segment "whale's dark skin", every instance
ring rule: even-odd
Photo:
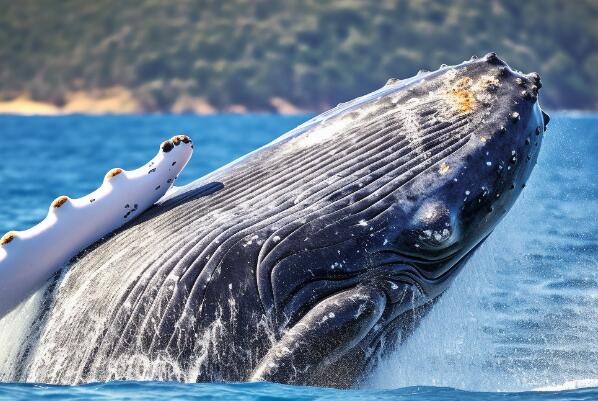
[[[517,199],[534,167],[548,119],[538,105],[539,76],[515,72],[493,54],[461,64],[425,73],[405,81],[391,81],[380,90],[321,115],[266,146],[182,188],[128,226],[88,250],[75,261],[53,292],[45,324],[39,329],[36,355],[29,355],[23,374],[27,380],[56,383],[144,378],[197,381],[235,381],[258,380],[342,387],[354,386],[383,354],[403,341]]]

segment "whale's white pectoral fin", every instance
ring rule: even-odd
[[[110,170],[104,178],[103,184],[95,191],[81,198],[73,199],[63,196],[57,198],[51,203],[48,214],[45,219],[35,226],[24,231],[10,231],[0,238],[0,319],[32,293],[41,287],[47,280],[73,257],[87,247],[137,216],[156,202],[170,189],[181,171],[185,167],[192,155],[193,147],[191,140],[186,135],[178,135],[161,144],[158,154],[145,165],[129,172],[119,168]]]

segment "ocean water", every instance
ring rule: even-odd
[[[121,382],[75,386],[0,383],[0,399],[109,399],[146,400],[150,399],[295,400],[377,399],[410,400],[598,400],[598,114],[553,113],[536,170],[517,204],[481,248],[407,343],[379,364],[360,389],[349,391],[262,383],[242,384],[205,384],[142,382]],[[0,232],[25,229],[43,219],[52,200],[59,195],[81,196],[99,187],[106,172],[113,167],[136,168],[155,155],[161,141],[181,132],[191,136],[195,144],[195,155],[179,179],[182,185],[268,142],[311,116],[240,115],[190,116],[154,115],[150,116],[104,116],[24,117],[0,116]],[[22,339],[18,335],[28,323],[25,315],[22,320],[0,321],[0,379],[10,367],[11,357]]]

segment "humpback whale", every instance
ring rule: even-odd
[[[126,379],[201,381],[267,381],[341,387],[355,387],[381,356],[403,343],[521,194],[535,163],[549,118],[537,103],[541,82],[537,73],[520,73],[492,54],[403,80],[390,80],[384,87],[319,115],[267,145],[167,195],[135,219],[81,253],[47,291],[45,307],[22,355],[14,379],[50,383],[74,383]]]

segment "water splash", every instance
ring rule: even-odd
[[[374,371],[366,386],[377,388],[393,388],[421,385],[443,386],[478,391],[520,391],[541,388],[567,388],[568,383],[595,385],[598,374],[598,268],[598,217],[597,185],[586,177],[596,176],[596,164],[590,161],[598,149],[596,137],[581,134],[596,122],[594,117],[583,122],[557,118],[551,131],[566,132],[567,136],[548,136],[538,164],[528,187],[509,214],[477,252],[447,292],[425,319],[410,339]]]
[[[0,382],[12,381],[16,381],[18,372],[16,368],[26,349],[29,345],[30,337],[33,332],[32,327],[36,326],[44,300],[44,296],[48,287],[48,283],[16,308],[0,320],[0,362]]]
[[[461,388],[475,388],[488,387],[482,374],[487,368],[486,364],[492,355],[492,337],[482,329],[490,323],[491,317],[483,311],[481,292],[492,285],[491,281],[495,278],[496,263],[493,257],[492,243],[484,243],[452,285],[452,287],[432,310],[409,340],[398,350],[386,360],[381,363],[371,377],[368,387],[383,388],[395,388],[422,385]]]

